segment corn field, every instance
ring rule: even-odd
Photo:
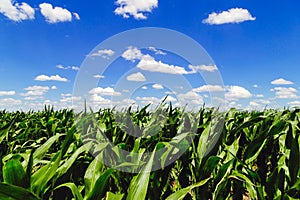
[[[195,113],[170,105],[163,107],[166,114],[165,123],[160,125],[158,133],[150,137],[135,137],[126,133],[126,127],[121,129],[116,120],[116,109],[102,109],[98,111],[76,113],[72,110],[63,109],[57,111],[50,107],[46,107],[40,111],[16,112],[0,111],[0,199],[32,200],[43,199],[72,199],[81,200],[114,199],[118,200],[125,199],[166,199],[170,200],[189,199],[211,199],[215,200],[230,199],[300,199],[300,109],[296,109],[253,111],[242,111],[235,109],[222,113],[223,121],[219,136],[214,139],[214,144],[209,151],[205,154],[208,144],[213,112],[219,112],[212,108],[202,108],[195,114],[199,115],[196,132],[185,132],[182,127],[187,126],[185,118],[192,120]],[[119,149],[123,149],[129,152],[130,162],[119,164],[128,171],[118,170],[118,162],[115,169],[103,164],[99,158],[108,154],[103,150],[106,143],[101,143],[104,135],[116,148],[111,148],[109,156],[115,160],[122,159]],[[128,113],[134,125],[138,127],[146,126],[155,129],[156,121],[146,107],[133,111],[130,107],[122,113]],[[176,144],[186,145],[186,149],[180,157],[168,165],[164,165],[176,150]],[[153,151],[147,163],[142,163],[140,158],[135,158],[131,152],[140,155]],[[155,152],[163,147],[167,149],[160,157],[155,157]],[[129,169],[135,169],[138,163],[140,173],[130,173]],[[162,166],[155,170],[151,170],[154,164]],[[169,143],[174,145],[168,151]],[[85,135],[90,137],[84,140]]]

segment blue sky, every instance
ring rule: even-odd
[[[300,56],[300,2],[295,0],[287,1],[249,1],[226,0],[217,1],[205,0],[201,1],[159,0],[121,0],[101,1],[91,0],[87,2],[66,0],[67,1],[0,0],[0,109],[16,110],[42,109],[44,104],[51,104],[58,108],[80,106],[85,98],[97,108],[110,105],[127,106],[132,103],[139,105],[151,102],[158,102],[166,95],[176,105],[189,104],[193,107],[215,103],[221,103],[226,107],[234,107],[246,109],[276,108],[300,106],[300,83],[299,76]],[[146,27],[156,27],[174,30],[191,38],[201,45],[214,62],[209,63],[192,63],[167,49],[161,49],[157,46],[149,46],[141,50],[134,43],[122,48],[117,56],[117,46],[101,46],[100,43],[124,31]],[[87,84],[92,84],[85,90],[86,94],[75,94],[78,81],[89,58],[94,61],[95,67],[89,69]],[[212,74],[221,75],[222,84],[209,84],[199,75]],[[105,72],[100,73],[103,66],[96,66],[97,61],[110,63]],[[191,88],[179,85],[181,78],[189,83]],[[174,85],[171,89],[162,83],[169,79]],[[130,42],[136,38],[128,38]]]

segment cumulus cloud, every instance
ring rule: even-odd
[[[68,80],[68,79],[61,77],[58,75],[46,76],[48,75],[41,75],[37,76],[34,80],[39,81],[54,81],[67,82]]]
[[[153,84],[152,87],[153,88],[158,90],[163,89],[163,86],[160,84]]]
[[[14,91],[0,91],[0,96],[11,96],[16,94],[16,92]]]
[[[155,104],[161,103],[161,99],[160,99],[156,97],[138,97],[140,96],[136,97],[136,98],[137,101],[141,101],[142,104],[152,104],[157,103]]]
[[[224,91],[224,88],[220,85],[204,85],[197,88],[194,88],[193,91],[196,92],[220,92]]]
[[[247,9],[239,8],[230,8],[232,9],[218,13],[214,12],[210,14],[209,14],[208,18],[203,20],[202,22],[208,24],[213,24],[217,25],[229,23],[240,23],[246,21],[252,21],[256,19],[257,18],[253,17]]]
[[[47,86],[43,86],[33,85],[35,86],[30,86],[26,88],[23,89],[27,91],[26,93],[22,93],[21,96],[27,96],[25,97],[32,96],[42,96],[47,92],[48,92],[50,88]]]
[[[0,104],[1,106],[5,106],[10,105],[10,106],[14,105],[18,105],[22,104],[22,101],[21,100],[17,100],[12,98],[3,98],[5,99],[0,99]]]
[[[160,61],[156,61],[152,56],[148,55],[144,55],[143,57],[137,65],[137,67],[143,70],[147,71],[164,73],[171,74],[190,74],[190,72],[186,71],[184,67],[177,66],[164,63]]]
[[[150,47],[148,48],[151,52],[152,51],[157,55],[166,55],[166,53],[160,50],[155,48],[156,47]]]
[[[183,67],[165,63],[164,62],[155,60],[155,58],[148,54],[143,54],[138,48],[131,46],[129,46],[127,50],[122,54],[122,57],[126,60],[134,62],[137,60],[139,61],[136,67],[137,67],[145,71],[156,72],[171,74],[193,74],[198,72],[199,71],[207,71],[212,72],[218,69],[217,68],[217,67],[213,65],[201,65],[197,66],[189,65],[190,71],[188,71]],[[163,52],[161,52],[154,47],[149,47],[148,49],[152,51],[156,52],[156,54],[163,54]]]
[[[226,86],[227,92],[225,94],[225,98],[229,100],[235,100],[248,98],[252,97],[252,94],[246,89],[240,86],[228,86],[227,88]]]
[[[81,98],[79,95],[78,97],[74,96],[67,97],[62,95],[62,99],[60,99],[60,102],[63,103],[70,103],[76,101],[80,101],[81,99]]]
[[[278,78],[280,79],[273,80],[271,83],[271,84],[276,85],[289,85],[293,84],[293,82],[286,80],[282,78]]]
[[[52,23],[65,22],[72,21],[72,13],[68,10],[64,8],[60,7],[52,7],[54,6],[48,3],[43,3],[39,5],[42,15],[43,15],[48,23]],[[79,19],[80,18],[78,14],[73,12],[75,19]]]
[[[9,19],[14,21],[19,22],[23,20],[34,19],[35,11],[31,6],[24,2],[20,3],[15,2],[17,1],[11,0],[1,0],[0,3],[0,13],[1,13]]]
[[[293,102],[288,102],[289,105],[294,106],[300,106],[300,101],[291,101]]]
[[[146,86],[142,86],[143,91],[144,90],[147,90],[149,88]]]
[[[51,88],[52,90],[56,90],[57,88],[54,84]]]
[[[113,88],[109,87],[104,88],[100,87],[97,87],[92,89],[88,92],[91,94],[95,94],[103,96],[120,96],[121,94],[120,92],[116,92]]]
[[[126,60],[128,60],[134,62],[135,60],[139,60],[142,59],[143,55],[144,56],[140,50],[135,47],[129,46],[131,47],[128,47],[126,51],[122,54],[122,57]]]
[[[270,90],[274,92],[275,92],[276,98],[282,99],[297,98],[298,98],[297,93],[296,95],[297,91],[295,88],[289,87],[276,87]]]
[[[215,66],[217,65],[199,65],[197,66],[189,65],[189,68],[194,72],[202,71],[213,72],[217,70],[219,69]]]
[[[98,51],[91,54],[89,55],[92,57],[101,57],[105,59],[110,59],[110,57],[114,55],[115,52],[113,50],[109,49],[100,49],[102,50],[98,50]]]
[[[118,6],[115,10],[114,13],[118,15],[122,15],[124,19],[125,18],[129,18],[131,14],[134,18],[138,20],[141,19],[147,19],[147,17],[145,14],[145,12],[152,12],[153,9],[157,7],[158,7],[158,0],[118,0],[114,3]]]
[[[203,101],[202,96],[197,93],[193,91],[189,91],[189,92],[183,94],[179,94],[178,96],[180,99],[189,100],[194,100],[192,99],[196,100],[200,100]]]
[[[90,96],[89,100],[93,103],[97,104],[106,105],[111,104],[111,101],[108,99],[106,99],[101,96],[97,94],[94,94]]]
[[[146,81],[146,79],[144,75],[140,72],[138,72],[133,74],[132,74],[126,77],[128,78],[125,78],[129,81],[141,82]]]
[[[71,69],[72,70],[78,71],[81,69],[79,67],[75,66],[68,66],[64,67],[64,66],[60,64],[56,66],[57,68],[67,70]]]

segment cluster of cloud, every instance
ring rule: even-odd
[[[101,57],[105,59],[110,59],[111,56],[114,55],[115,52],[113,50],[109,49],[102,49],[104,50],[99,50],[96,52],[90,54],[89,56],[92,57]]]
[[[81,69],[79,67],[75,66],[68,66],[64,67],[64,66],[60,64],[56,66],[57,68],[67,70],[71,69],[72,70],[78,71]]]
[[[125,18],[129,18],[131,16],[138,20],[143,19],[147,19],[147,16],[144,14],[147,12],[152,12],[153,9],[157,7],[158,7],[158,0],[118,0],[114,3],[118,6],[115,10],[114,13],[118,15],[122,15],[124,19]]]
[[[0,13],[1,13],[9,19],[13,21],[19,22],[25,20],[31,20],[35,19],[35,9],[25,2],[19,3],[14,0],[1,0],[0,3]],[[45,18],[48,23],[52,23],[65,22],[72,21],[73,17],[77,20],[81,19],[80,18],[79,14],[74,12],[72,13],[68,10],[64,8],[60,7],[55,7],[51,4],[47,3],[42,3],[38,5],[41,13]]]
[[[138,61],[138,63],[136,67],[142,70],[152,72],[156,72],[170,74],[180,74],[178,75],[192,74],[196,73],[200,71],[213,72],[217,70],[217,67],[214,65],[200,65],[196,66],[190,65],[187,67],[191,70],[187,70],[183,67],[165,63],[161,61],[157,61],[155,58],[148,54],[143,54],[138,48],[131,46],[129,46],[126,51],[123,52],[122,57],[126,60],[133,62]],[[152,51],[156,52],[160,51],[153,47],[149,47]],[[166,54],[163,51],[164,55]]]
[[[118,7],[114,10],[114,14],[123,16],[123,18],[130,18],[130,16],[137,20],[143,20],[147,19],[146,13],[151,13],[153,9],[158,7],[158,0],[116,0],[115,3]],[[35,17],[35,11],[38,8],[34,8],[25,2],[19,3],[14,0],[1,0],[0,5],[0,12],[9,19],[18,22],[25,20],[33,20]],[[247,9],[239,8],[231,8],[226,11],[218,12],[220,13],[213,12],[205,19],[201,21],[206,24],[217,25],[229,23],[240,23],[246,21],[252,21],[256,19],[251,14]],[[80,17],[78,13],[69,11],[65,8],[60,7],[56,6],[56,7],[49,3],[39,3],[39,9],[41,13],[45,18],[48,23],[69,22],[73,20],[73,19],[80,20]],[[149,50],[153,50],[156,54],[160,54],[164,55],[164,52],[158,51],[154,48],[149,48]],[[100,55],[105,57],[106,53],[110,54],[112,52],[103,52],[102,55],[100,51]]]
[[[12,96],[16,94],[16,92],[14,91],[0,91],[0,96]]]
[[[62,82],[66,82],[69,80],[66,78],[64,78],[59,75],[53,75],[49,76],[45,75],[39,75],[33,80],[40,81],[57,81]]]
[[[18,22],[24,20],[30,19],[34,19],[35,11],[31,6],[24,2],[20,3],[10,0],[1,0],[0,5],[0,13],[1,13],[9,19]]]

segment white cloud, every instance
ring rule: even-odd
[[[133,74],[132,74],[126,77],[128,78],[125,78],[129,81],[141,82],[146,81],[146,79],[144,75],[140,72],[138,72]]]
[[[193,91],[190,91],[184,94],[179,94],[178,97],[183,100],[194,100],[192,99],[196,100],[200,100],[203,101],[203,100],[202,96],[197,93]]]
[[[183,67],[170,64],[163,63],[162,61],[156,61],[152,56],[148,54],[144,55],[140,50],[135,47],[131,46],[129,46],[127,50],[122,54],[122,57],[126,60],[128,60],[134,62],[139,59],[139,63],[135,66],[145,71],[156,72],[172,74],[193,74],[200,70],[203,71],[207,71],[212,72],[216,70],[217,70],[216,66],[203,65],[195,66],[189,65],[190,70],[192,71],[188,71]],[[148,49],[160,53],[158,54],[163,54],[163,52],[159,52],[160,51],[153,47],[149,47]]]
[[[220,92],[224,91],[224,88],[222,86],[218,85],[204,85],[197,88],[194,88],[193,91],[196,92]]]
[[[250,98],[252,95],[248,90],[240,86],[230,86],[226,87],[226,88],[228,92],[226,93],[225,94],[225,98],[229,100],[235,100],[247,98]]]
[[[189,65],[189,67],[193,72],[202,71],[213,72],[217,70],[219,69],[215,66],[217,65],[199,65],[197,66]]]
[[[143,55],[144,56],[140,50],[135,47],[129,46],[126,51],[122,54],[122,57],[127,60],[134,62],[135,60],[139,60],[142,59]]]
[[[168,96],[161,99],[161,100],[165,99],[166,102],[173,102],[177,101],[177,99],[171,96]]]
[[[64,67],[64,66],[60,64],[56,66],[57,68],[66,70],[71,69],[77,71],[81,70],[80,69],[79,67],[75,66],[68,66]]]
[[[156,61],[152,56],[148,55],[144,55],[140,61],[137,65],[137,67],[143,70],[147,71],[164,73],[173,74],[190,74],[190,72],[186,71],[183,67],[171,65],[164,63],[160,61]]]
[[[253,85],[254,88],[258,88],[259,86],[256,84]]]
[[[147,16],[143,13],[147,12],[151,12],[154,8],[158,7],[158,0],[116,0],[115,4],[118,6],[120,6],[115,9],[114,13],[118,15],[122,15],[124,19],[125,18],[129,18],[131,14],[135,19],[147,19]]]
[[[249,104],[250,107],[255,108],[262,106],[258,103],[254,101],[250,101]]]
[[[271,90],[271,91],[275,91],[276,98],[283,99],[294,98],[298,98],[297,93],[296,95],[297,91],[295,88],[289,87],[288,88],[284,87],[276,87],[272,89]]]
[[[293,101],[291,102],[287,103],[292,106],[300,106],[300,101]]]
[[[259,100],[254,100],[257,102],[261,104],[262,104],[266,105],[271,103],[271,101],[267,99],[257,99]]]
[[[280,79],[273,80],[271,83],[271,84],[276,85],[289,85],[293,84],[293,82],[286,80],[282,78],[278,78]]]
[[[163,86],[160,84],[153,84],[152,87],[153,88],[158,90],[163,89]]]
[[[110,59],[110,57],[114,55],[115,52],[113,50],[109,49],[101,49],[103,50],[99,50],[96,52],[89,55],[92,57],[101,57],[105,59]]]
[[[109,87],[104,88],[98,87],[96,88],[94,88],[89,91],[90,94],[95,94],[103,96],[120,96],[121,94],[120,92],[116,92],[113,88]]]
[[[46,76],[48,75],[41,75],[37,76],[34,80],[39,81],[54,81],[67,82],[68,80],[68,79],[61,77],[58,75]]]
[[[102,105],[106,105],[111,104],[111,101],[108,99],[106,99],[102,97],[97,94],[94,94],[90,96],[89,100],[93,103]]]
[[[34,101],[39,99],[43,99],[45,97],[41,96],[28,96],[24,98],[24,100],[29,101]]]
[[[246,21],[252,21],[256,19],[257,18],[253,17],[247,9],[239,8],[232,8],[227,11],[225,11],[218,13],[214,12],[210,14],[209,14],[208,18],[203,20],[202,22],[208,24],[217,24],[215,25],[230,23],[240,23]]]
[[[47,92],[48,92],[50,88],[47,86],[40,86],[34,85],[36,86],[31,86],[23,89],[27,91],[26,93],[22,93],[21,96],[26,96],[24,97],[33,96],[42,96]],[[28,100],[27,98],[26,100]]]
[[[149,88],[146,86],[142,86],[143,91],[144,90],[147,90]]]
[[[21,100],[17,100],[12,98],[3,98],[5,99],[0,99],[0,105],[3,106],[9,106],[7,105],[11,106],[14,105],[18,105],[22,104],[22,101]]]
[[[181,94],[178,94],[178,99],[179,97],[180,102],[178,102],[178,106],[181,106],[188,105],[189,107],[194,105],[198,106],[203,104],[204,102],[203,97],[197,93],[193,91],[189,91],[189,92]]]
[[[11,96],[16,94],[16,92],[14,91],[0,91],[0,96]]]
[[[160,50],[155,48],[156,47],[149,47],[148,49],[152,51],[157,55],[166,55],[166,53]]]
[[[11,20],[18,22],[29,19],[34,19],[35,11],[31,6],[24,2],[20,3],[18,3],[14,0],[1,0],[0,3],[0,13],[1,13]]]
[[[156,104],[161,103],[161,99],[154,97],[136,97],[137,102],[138,101],[141,101],[142,104],[147,104],[151,103],[152,104],[156,103],[158,103]]]
[[[62,96],[62,99],[60,99],[61,104],[62,103],[68,103],[76,101],[80,101],[81,99],[81,97],[80,96],[76,97],[75,96],[73,97],[74,96],[68,97]]]
[[[73,95],[69,93],[62,93],[61,96],[64,97],[71,97]]]
[[[254,96],[258,98],[263,98],[265,96],[262,94],[255,94]]]
[[[56,90],[57,88],[54,84],[51,88],[52,90]]]
[[[73,12],[73,14],[76,20],[80,20],[80,17],[78,13]]]
[[[72,13],[68,10],[64,8],[60,7],[53,7],[51,4],[47,3],[43,3],[39,5],[42,14],[45,18],[47,22],[52,23],[65,22],[72,21]],[[79,16],[76,12],[75,18],[78,19]]]
[[[99,79],[101,79],[105,77],[102,75],[97,74],[92,77]]]

